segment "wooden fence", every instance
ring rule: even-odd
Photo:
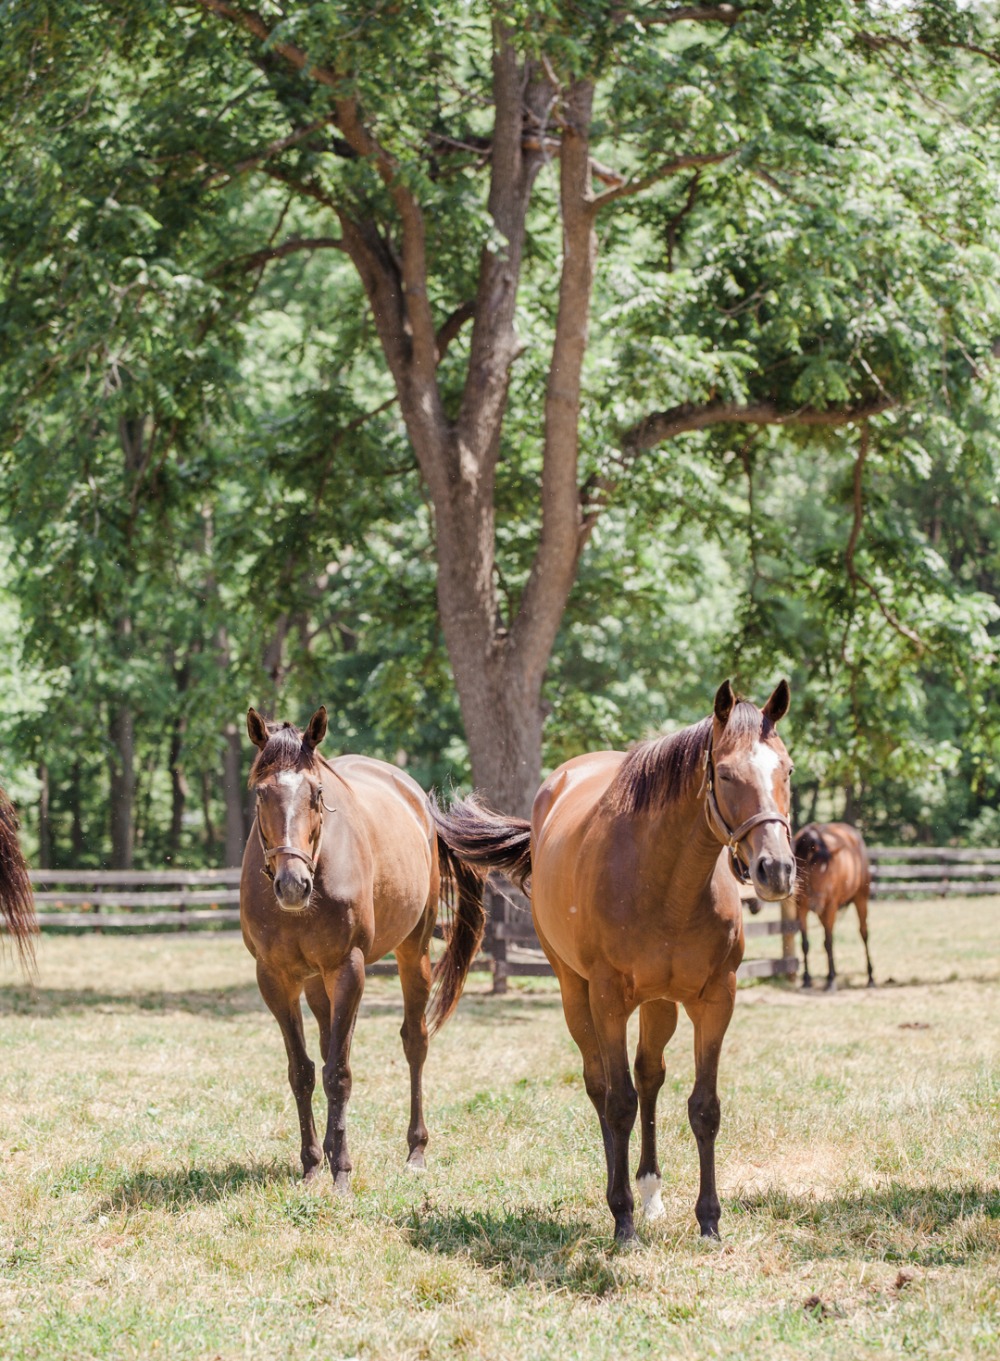
[[[1000,894],[1000,850],[991,848],[963,849],[936,847],[907,848],[873,847],[870,851],[873,875],[871,896],[886,899],[920,896],[965,896],[987,894]]]
[[[159,931],[233,927],[239,922],[239,868],[197,871],[165,870],[158,871],[30,870],[40,928],[44,931]],[[493,973],[495,992],[506,992],[508,977],[553,974],[534,932],[528,901],[505,881],[492,881],[488,889],[488,924],[482,952],[473,967]],[[744,923],[747,938],[783,934],[781,959],[745,959],[739,973],[740,979],[795,973],[798,964],[794,946],[795,920],[786,909],[781,917],[769,920],[751,916]],[[392,959],[369,965],[369,974],[395,973]],[[749,911],[754,912],[754,900],[748,891],[745,896]]]
[[[239,921],[239,868],[192,871],[31,870],[31,876],[41,930],[150,931],[233,928]],[[882,899],[949,895],[1000,894],[1000,849],[981,849],[872,847],[873,895]],[[510,977],[552,974],[534,931],[527,900],[505,881],[492,882],[488,890],[488,925],[482,953],[473,967],[493,973],[495,991],[504,992]],[[745,890],[745,935],[750,942],[765,936],[782,935],[780,958],[745,958],[739,972],[740,979],[793,975],[799,968],[795,944],[796,922],[792,903],[781,904],[776,915],[761,915],[750,890]],[[395,964],[389,959],[370,966],[370,973],[394,972]]]

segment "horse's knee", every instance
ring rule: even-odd
[[[703,1093],[696,1090],[691,1095],[688,1102],[689,1123],[697,1140],[705,1139],[714,1140],[717,1135],[721,1118],[721,1102],[715,1093]]]

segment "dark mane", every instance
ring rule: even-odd
[[[300,771],[314,769],[318,763],[315,748],[305,740],[302,732],[286,721],[279,727],[269,731],[269,737],[265,746],[259,750],[250,771],[248,784],[252,789],[274,772],[285,770]]]
[[[712,718],[706,718],[693,725],[663,737],[651,739],[632,748],[601,801],[612,813],[628,815],[666,807],[689,794],[694,779],[701,781],[712,728]],[[725,727],[727,745],[745,746],[767,737],[774,727],[753,703],[739,699],[732,710]]]

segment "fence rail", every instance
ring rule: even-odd
[[[153,931],[233,928],[239,921],[239,868],[206,870],[67,870],[37,869],[30,872],[41,930]],[[872,847],[873,896],[884,899],[926,896],[1000,894],[1000,849],[914,848]],[[492,972],[495,991],[505,991],[508,977],[551,975],[551,970],[535,934],[527,900],[504,882],[490,884],[487,934],[474,969]],[[747,958],[740,967],[739,979],[795,974],[798,966],[794,937],[797,928],[792,903],[784,903],[776,918],[746,917],[743,928],[748,941],[776,935],[783,937],[781,958]],[[371,965],[368,972],[379,974],[396,971],[391,958]],[[747,907],[756,911],[751,889],[742,890]]]
[[[872,847],[870,851],[872,870],[872,896],[880,898],[905,898],[920,895],[934,896],[1000,894],[1000,850],[991,848],[911,847],[904,848]]]

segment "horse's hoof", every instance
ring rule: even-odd
[[[323,1167],[323,1163],[319,1162],[303,1169],[303,1181],[306,1183],[315,1183]]]
[[[405,1170],[409,1173],[415,1175],[424,1175],[427,1169],[424,1158],[423,1151],[418,1149],[411,1153],[405,1165]]]
[[[872,989],[878,987],[873,977],[868,979],[867,987]]]
[[[712,1242],[721,1242],[718,1226],[713,1224],[701,1226],[701,1239]]]
[[[334,1175],[333,1185],[335,1193],[339,1195],[350,1195],[351,1191],[349,1172],[341,1171]]]
[[[616,1225],[615,1232],[615,1244],[617,1248],[626,1250],[639,1246],[639,1239],[632,1220],[628,1220]]]
[[[803,990],[810,990],[813,986],[811,977],[807,976],[802,979],[802,986],[801,984]]]
[[[829,978],[825,985],[824,990],[828,992],[835,992],[837,989],[836,978]]]

